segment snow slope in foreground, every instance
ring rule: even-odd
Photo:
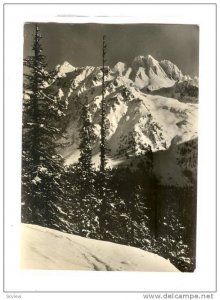
[[[167,260],[155,254],[132,247],[117,244],[109,242],[95,240],[69,234],[36,225],[22,224],[22,238],[21,261],[21,267],[25,269],[76,270],[115,271],[138,271],[161,272],[178,272],[178,270]]]

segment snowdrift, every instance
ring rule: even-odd
[[[21,262],[21,268],[26,269],[63,270],[119,271],[137,271],[160,272],[179,272],[169,261],[159,256],[137,248],[117,244],[109,242],[90,239],[65,233],[36,225],[22,224]]]

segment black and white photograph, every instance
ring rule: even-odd
[[[22,234],[21,239],[21,269],[57,270],[164,272],[195,272],[196,266],[197,174],[198,123],[199,100],[199,26],[195,24],[146,24],[56,23],[31,22],[24,24],[23,73],[21,208]]]

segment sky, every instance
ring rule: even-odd
[[[40,31],[43,37],[42,42],[42,46],[47,59],[49,69],[53,69],[57,65],[67,61],[74,66],[78,67],[83,66],[100,66],[102,63],[102,36],[106,34],[107,48],[107,65],[112,67],[119,61],[125,62],[129,66],[136,56],[149,54],[158,60],[166,59],[171,61],[179,67],[184,74],[188,74],[192,76],[198,76],[199,68],[199,27],[196,25],[180,25],[158,24],[99,24],[91,23],[75,24],[53,23],[39,23]],[[34,29],[34,24],[24,24],[24,57],[33,54],[32,48]]]

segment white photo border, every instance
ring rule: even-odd
[[[217,292],[217,272],[216,245],[217,239],[216,214],[216,105],[216,4],[134,4],[38,4],[24,3],[19,4],[5,3],[4,8],[4,129],[4,142],[5,146],[4,157],[5,164],[4,175],[4,292],[11,292],[109,292],[138,292],[142,293],[151,292]],[[23,22],[50,22],[73,23],[148,23],[181,24],[198,24],[200,29],[200,52],[199,79],[200,83],[199,98],[199,146],[198,169],[197,246],[197,267],[194,273],[174,273],[108,272],[64,271],[25,271],[20,269],[20,229],[21,161],[21,121],[22,113],[21,108],[23,73]],[[107,14],[107,17],[99,17]],[[88,17],[76,17],[85,15]]]

